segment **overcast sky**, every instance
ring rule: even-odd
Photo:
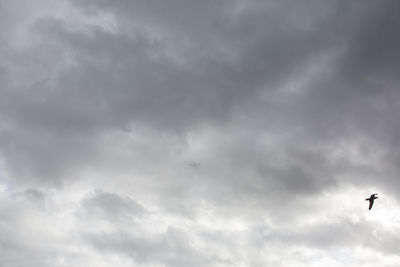
[[[400,0],[272,0],[0,0],[0,266],[5,267],[109,267],[147,266],[154,267],[255,267],[350,266],[355,267],[400,266]],[[370,212],[365,197],[379,192],[379,198]]]

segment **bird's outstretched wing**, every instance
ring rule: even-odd
[[[369,199],[369,209],[370,211],[372,207],[374,202],[372,198],[370,201]]]

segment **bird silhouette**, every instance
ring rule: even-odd
[[[369,201],[369,209],[370,211],[374,203],[374,200],[378,198],[376,195],[378,194],[376,192],[374,195],[373,193],[370,197],[365,199],[367,201]]]

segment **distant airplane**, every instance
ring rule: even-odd
[[[195,168],[198,167],[199,167],[200,163],[199,163],[195,161],[191,161],[187,164],[190,166]]]
[[[364,200],[369,201],[369,209],[370,211],[374,203],[374,200],[378,198],[376,195],[378,194],[376,193],[374,194],[373,194],[369,197],[371,198],[367,198]]]

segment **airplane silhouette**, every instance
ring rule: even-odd
[[[364,200],[369,201],[369,209],[370,211],[374,203],[374,200],[378,198],[376,195],[378,194],[376,193],[374,194],[373,194],[369,197],[371,198],[367,198]]]

